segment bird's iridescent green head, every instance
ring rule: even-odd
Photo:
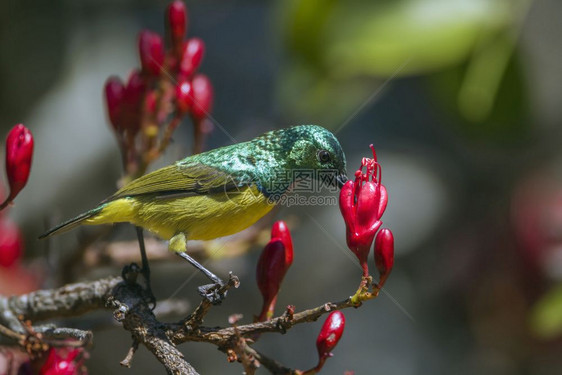
[[[288,155],[288,161],[296,167],[304,169],[309,168],[319,170],[330,170],[337,171],[339,175],[345,175],[346,171],[346,162],[344,153],[338,141],[331,132],[322,127],[313,125],[298,126],[288,129],[287,136],[292,137],[294,142]]]
[[[335,184],[342,186],[347,179],[346,172],[346,162],[344,153],[338,141],[332,133],[326,129],[322,127],[314,125],[301,125],[285,129],[269,132],[260,137],[265,142],[276,142],[275,148],[279,150],[283,150],[285,163],[285,168],[292,171],[303,171],[312,170],[316,172],[321,171],[326,173],[315,173],[314,178],[323,178],[324,182],[331,179]]]

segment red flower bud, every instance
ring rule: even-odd
[[[382,228],[376,236],[374,249],[375,263],[380,275],[379,287],[383,286],[392,269],[394,261],[394,238],[391,230],[387,228]]]
[[[184,2],[179,0],[175,0],[169,4],[167,10],[166,14],[171,38],[173,44],[180,43],[183,39],[186,33],[188,19],[186,6]]]
[[[83,364],[83,359],[76,360],[77,358],[83,351],[82,349],[74,349],[69,351],[64,349],[59,349],[51,348],[46,361],[41,368],[39,372],[40,375],[78,375],[88,373],[82,368]],[[61,353],[68,352],[64,357]]]
[[[0,266],[7,268],[12,266],[21,258],[23,251],[23,241],[20,230],[16,224],[8,219],[2,219],[0,222]]]
[[[125,88],[121,80],[118,77],[112,76],[107,79],[105,86],[105,95],[107,110],[109,117],[110,122],[115,130],[119,132],[121,128],[121,117],[122,105],[125,93]]]
[[[364,271],[364,276],[368,276],[368,271],[367,258],[376,233],[382,224],[381,218],[388,202],[388,195],[386,189],[381,183],[380,179],[381,175],[381,168],[377,161],[375,151],[371,144],[373,155],[373,159],[363,158],[361,166],[355,173],[356,177],[354,181],[349,181],[341,188],[339,203],[341,212],[346,225],[346,238],[348,246],[357,257]],[[363,174],[363,168],[367,169]]]
[[[125,89],[125,97],[127,101],[132,102],[138,104],[143,96],[147,86],[145,80],[141,75],[140,71],[138,69],[134,69],[130,74]]]
[[[285,249],[285,256],[286,254],[285,262],[287,269],[292,264],[293,260],[293,247],[291,235],[286,223],[283,221],[278,221],[273,224],[271,231],[271,239],[278,238],[284,243]]]
[[[285,254],[288,250],[284,245],[282,240],[278,238],[272,238],[265,247],[261,254],[258,262],[256,275],[257,283],[263,298],[263,303],[262,310],[258,319],[260,321],[268,319],[272,317],[275,304],[282,281],[290,265],[286,263],[286,259],[292,259],[292,255]]]
[[[123,129],[135,134],[140,128],[142,105],[143,98],[146,91],[146,82],[138,70],[133,70],[130,75],[125,88],[122,111],[122,125]]]
[[[204,55],[205,47],[204,43],[201,39],[197,38],[192,38],[188,40],[183,44],[181,59],[179,66],[179,72],[182,77],[189,78],[198,69],[201,64]]]
[[[199,121],[208,116],[212,110],[213,100],[213,88],[211,83],[207,75],[199,74],[194,77],[192,81],[192,85],[194,101],[193,107],[191,113],[195,120]]]
[[[164,61],[164,48],[162,38],[157,33],[147,30],[143,30],[139,35],[139,53],[143,72],[147,74],[156,76],[160,74]]]
[[[26,184],[30,173],[33,153],[34,141],[31,132],[22,124],[18,124],[9,131],[6,140],[6,153],[5,158],[6,172],[10,188],[10,193],[7,199],[0,207],[0,209],[4,208],[7,204],[13,200]]]
[[[179,113],[184,114],[191,110],[194,101],[193,94],[192,84],[187,81],[182,81],[177,84],[176,89],[176,107]]]
[[[319,370],[322,366],[325,360],[332,355],[331,351],[333,350],[339,341],[343,333],[345,326],[345,318],[342,312],[337,310],[329,314],[322,327],[317,339],[316,344],[319,357],[319,364],[316,369]]]

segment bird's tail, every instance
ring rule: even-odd
[[[45,238],[58,234],[63,233],[76,227],[80,225],[83,221],[93,217],[100,213],[103,208],[103,204],[102,206],[96,208],[81,214],[67,221],[52,228],[43,234],[39,236],[39,240]]]

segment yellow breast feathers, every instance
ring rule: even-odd
[[[271,210],[274,206],[267,199],[255,186],[241,188],[237,191],[222,192],[184,197],[162,197],[157,199],[144,197],[126,197],[117,199],[106,204],[99,214],[84,221],[85,224],[100,224],[118,222],[131,222],[152,232],[164,239],[169,239],[179,233],[186,233],[187,239],[196,240],[208,240],[236,233],[250,226]]]

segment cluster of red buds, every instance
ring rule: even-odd
[[[166,12],[167,34],[167,50],[163,39],[158,33],[147,30],[140,31],[138,44],[141,68],[133,70],[125,84],[116,76],[108,77],[105,86],[105,97],[109,119],[117,138],[123,158],[123,164],[128,176],[135,177],[144,174],[148,164],[159,156],[168,146],[174,131],[187,114],[191,117],[194,127],[194,153],[201,152],[203,145],[203,137],[213,126],[208,119],[213,103],[213,87],[207,76],[196,72],[202,63],[205,46],[204,42],[198,38],[185,39],[188,21],[187,8],[182,0],[174,0],[168,7]]]
[[[332,350],[334,349],[341,338],[345,327],[345,317],[341,311],[337,310],[330,313],[326,319],[317,338],[316,343],[319,358],[318,363],[314,368],[300,373],[303,375],[311,375],[320,372],[327,359],[333,356]]]
[[[291,236],[288,227],[284,221],[278,221],[273,224],[271,232],[271,239],[265,247],[261,254],[258,262],[256,275],[257,283],[263,298],[263,305],[257,321],[263,321],[271,319],[274,314],[274,309],[281,284],[286,273],[293,261],[293,246]]]
[[[376,234],[375,247],[375,263],[380,275],[378,287],[382,287],[392,269],[394,258],[394,240],[391,230],[386,228],[381,230],[377,233],[382,224],[381,218],[386,208],[388,200],[387,190],[381,182],[382,170],[377,158],[374,146],[370,145],[373,155],[373,159],[363,157],[360,168],[355,172],[355,180],[348,181],[341,189],[339,202],[342,215],[346,225],[346,238],[348,247],[357,257],[363,270],[363,276],[368,278],[369,274],[367,260],[368,256]],[[366,170],[364,174],[363,167]]]
[[[10,192],[4,201],[0,206],[0,210],[5,208],[9,204],[10,204],[26,184],[30,173],[33,153],[34,142],[32,134],[23,124],[18,124],[11,129],[6,138],[5,151],[5,164]]]

